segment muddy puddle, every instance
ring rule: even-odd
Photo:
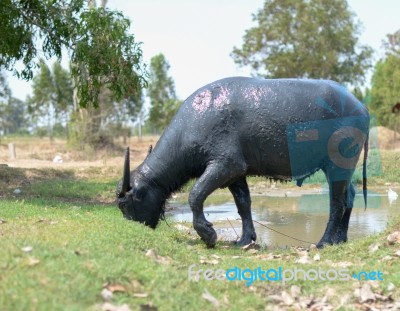
[[[327,189],[316,189],[303,191],[279,191],[252,195],[252,209],[253,219],[260,223],[254,223],[258,237],[257,242],[275,247],[298,246],[309,246],[309,243],[303,242],[289,238],[292,237],[312,243],[318,242],[324,232],[329,215],[329,195]],[[368,207],[365,211],[362,193],[358,191],[355,200],[349,228],[349,239],[354,239],[384,230],[388,222],[396,215],[400,215],[400,197],[390,203],[387,191],[389,187],[377,189],[368,189]],[[204,211],[207,219],[212,222],[221,240],[236,240],[241,234],[241,221],[232,197],[228,193],[212,194],[205,204]],[[188,228],[192,220],[192,214],[187,203],[180,203],[176,201],[171,201],[169,206],[173,209],[168,213],[174,221],[188,222]],[[400,195],[400,188],[391,188]]]

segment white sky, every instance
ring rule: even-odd
[[[159,53],[163,53],[170,64],[170,74],[174,79],[178,97],[184,99],[197,89],[205,84],[224,77],[250,74],[250,70],[237,67],[230,56],[234,46],[240,47],[245,30],[253,25],[251,15],[263,6],[264,0],[134,0],[130,1],[122,0],[108,0],[108,7],[121,11],[132,20],[131,30],[135,35],[137,41],[143,42],[142,48],[145,62],[149,64],[150,58]],[[393,33],[400,28],[400,0],[348,0],[349,5],[363,25],[363,31],[361,37],[361,43],[371,45],[376,51],[375,60],[382,56],[381,43],[388,33]],[[23,100],[31,93],[30,83],[20,81],[10,76],[8,81],[14,96]]]

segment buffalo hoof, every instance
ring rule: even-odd
[[[336,236],[333,242],[336,244],[344,243],[347,242],[348,238],[347,237],[347,233],[345,233],[342,231],[340,231]]]
[[[243,234],[241,238],[236,243],[236,245],[240,246],[244,246],[249,244],[256,240],[257,237],[255,232],[253,232],[249,234]]]
[[[203,241],[205,242],[208,248],[212,248],[215,247],[217,239],[217,235],[216,231],[212,228],[212,223],[211,223],[207,221],[207,222],[198,223],[194,224],[194,228]]]
[[[332,245],[335,244],[331,241],[321,241],[315,246],[319,249],[321,249],[325,247],[326,246]]]
[[[202,240],[206,243],[207,247],[208,248],[214,248],[216,244],[217,240],[217,233],[214,231],[212,235],[208,240],[204,240],[204,239]]]

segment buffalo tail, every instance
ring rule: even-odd
[[[365,210],[367,207],[367,174],[366,169],[367,171],[367,162],[369,146],[369,134],[368,132],[364,145],[364,149],[363,168],[363,193],[365,206]]]

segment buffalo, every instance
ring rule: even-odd
[[[304,180],[319,170],[323,171],[329,184],[330,196],[330,214],[326,229],[317,246],[347,242],[347,232],[355,194],[352,176],[364,146],[363,173],[363,192],[366,205],[366,164],[368,148],[369,114],[365,106],[341,85],[333,81],[305,79],[263,79],[239,77],[231,77],[214,82],[197,90],[185,100],[153,149],[139,166],[131,172],[129,166],[129,148],[126,153],[123,176],[117,187],[117,202],[125,218],[143,223],[154,229],[163,215],[166,199],[191,179],[197,179],[189,195],[189,204],[193,214],[193,227],[208,247],[215,247],[217,234],[203,213],[203,202],[215,189],[227,187],[232,194],[242,221],[242,235],[237,244],[246,245],[257,239],[252,219],[250,194],[246,177],[252,175],[263,176],[282,181],[295,180],[300,187]]]

